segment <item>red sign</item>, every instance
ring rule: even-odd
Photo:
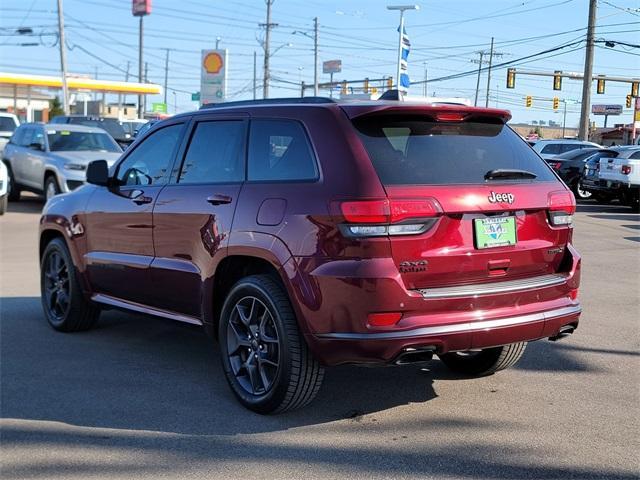
[[[151,14],[151,0],[132,0],[132,12],[133,16],[143,16]]]

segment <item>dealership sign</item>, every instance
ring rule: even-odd
[[[226,49],[218,50],[202,50],[201,63],[201,78],[200,101],[201,105],[212,103],[220,103],[225,101],[226,94],[227,72],[227,62],[228,54]]]
[[[597,104],[593,104],[592,107],[592,114],[597,115],[618,115],[622,114],[623,109],[622,105],[613,105]]]
[[[325,74],[340,73],[341,71],[341,60],[331,60],[323,62],[323,73]]]
[[[151,6],[152,0],[132,0],[132,14],[135,16],[143,16],[151,14]]]

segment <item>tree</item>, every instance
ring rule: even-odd
[[[55,97],[54,99],[50,100],[49,105],[49,119],[51,119],[56,116],[65,114],[59,97]]]

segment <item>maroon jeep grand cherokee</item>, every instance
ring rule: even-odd
[[[504,123],[511,117],[507,111],[454,105],[415,104],[393,101],[337,103],[327,99],[311,98],[222,104],[160,122],[127,150],[109,173],[103,160],[89,164],[86,186],[48,201],[41,220],[40,239],[42,302],[47,320],[58,331],[77,331],[93,327],[102,308],[119,308],[201,325],[218,339],[226,377],[235,395],[246,407],[259,412],[280,412],[310,403],[321,385],[325,366],[345,363],[406,364],[429,360],[434,353],[452,370],[467,375],[487,375],[515,364],[529,340],[562,337],[577,328],[581,308],[577,299],[581,258],[571,244],[574,196],[528,145]]]

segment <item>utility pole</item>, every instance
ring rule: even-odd
[[[319,30],[318,17],[315,17],[314,20],[314,96],[319,96],[319,79],[318,64],[319,44],[318,40],[319,36]]]
[[[267,6],[266,23],[259,25],[265,27],[264,57],[263,78],[263,98],[265,99],[269,98],[269,83],[270,73],[269,69],[270,51],[270,34],[271,28],[275,27],[279,24],[271,23],[271,7],[275,0],[265,0]]]
[[[144,62],[144,83],[147,83],[148,75],[148,62]],[[143,115],[142,115],[138,118],[143,118],[144,112],[146,112],[146,106],[147,108],[146,101],[147,100],[146,96],[143,96],[143,107],[142,111]]]
[[[564,111],[563,112],[563,122],[562,133],[562,137],[565,138],[566,120],[567,105],[567,101],[565,100],[563,100]]]
[[[60,56],[62,76],[62,86],[63,106],[64,114],[67,115],[70,113],[69,102],[69,98],[67,82],[66,52],[64,25],[63,4],[63,0],[57,0],[58,20],[58,26],[59,30],[58,34],[60,47]]]
[[[129,80],[130,62],[131,61],[127,61],[127,64],[125,78],[125,82],[128,82]],[[123,96],[123,102],[126,106],[127,100],[127,96],[125,93]]]
[[[254,49],[253,56],[253,100],[256,100],[257,90],[257,54],[255,50]]]
[[[427,98],[427,78],[428,80],[427,73],[427,69],[426,62],[423,62],[424,70],[424,74],[423,93],[423,97]]]
[[[140,15],[139,18],[139,46],[138,79],[139,83],[143,83],[143,20],[144,16]],[[139,93],[138,98],[138,118],[143,118],[144,111],[143,102],[143,95]]]
[[[165,107],[167,104],[167,93],[168,77],[169,63],[169,59],[170,49],[166,47],[165,65],[165,69],[164,88],[164,101]]]
[[[217,38],[216,36],[216,40],[215,49],[218,50],[219,48],[219,44],[221,40],[221,38],[219,35]]]
[[[587,33],[587,38],[582,95],[582,99],[579,128],[579,140],[588,140],[589,134],[589,124],[590,102],[593,67],[594,45],[594,33],[596,21],[597,0],[590,0],[589,7],[589,15]]]
[[[487,89],[486,94],[485,107],[489,107],[489,100],[490,86],[491,76],[492,60],[494,53],[494,36],[493,38],[492,36],[491,41],[489,60],[489,64],[487,74]]]
[[[478,63],[479,67],[478,68],[477,78],[476,89],[475,93],[474,106],[477,106],[479,93],[479,87],[480,83],[481,73],[483,62],[484,53],[485,52],[482,51],[478,52],[480,57]]]

